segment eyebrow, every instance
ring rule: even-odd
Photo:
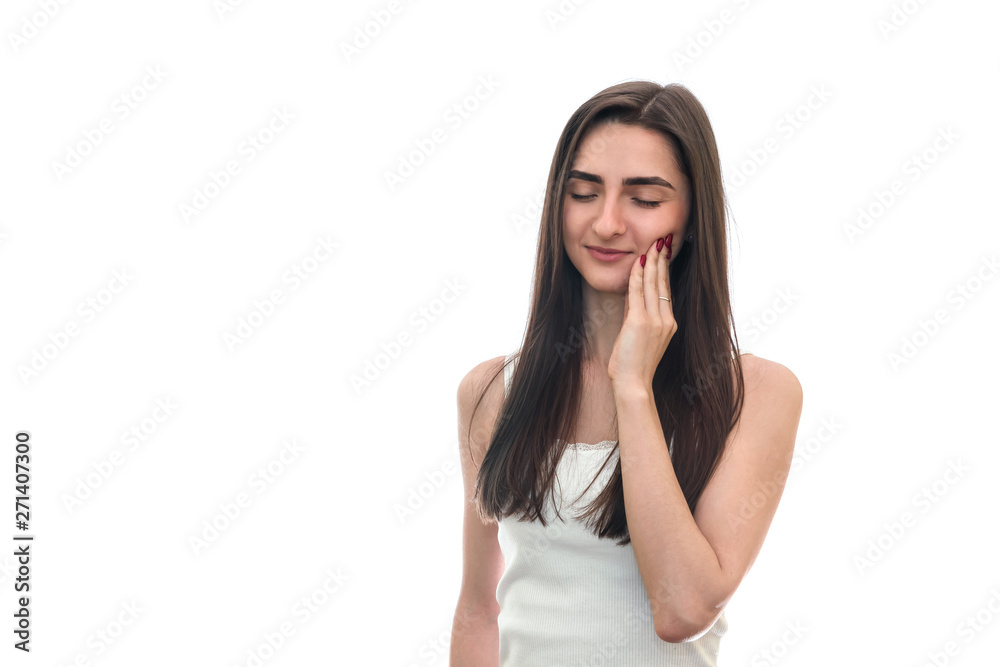
[[[657,185],[676,190],[668,181],[656,176],[651,176],[647,177],[633,177],[621,179],[623,187],[643,185]],[[603,185],[604,181],[601,176],[577,170],[572,170],[568,172],[567,180],[574,178]]]

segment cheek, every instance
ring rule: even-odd
[[[671,210],[666,222],[670,228],[674,230],[675,237],[686,234],[688,218],[688,211],[681,206]],[[675,238],[675,242],[679,239]]]
[[[563,226],[564,234],[568,236],[579,234],[582,224],[581,217],[578,211],[574,211],[571,206],[564,209],[563,216]]]

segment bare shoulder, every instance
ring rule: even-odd
[[[492,432],[494,423],[504,396],[504,376],[503,367],[506,357],[502,355],[479,363],[466,373],[459,384],[457,395],[460,428],[467,432],[471,429],[471,440],[460,439],[460,443],[470,445],[477,455],[475,459],[481,459]],[[476,403],[482,394],[482,401],[477,408]]]
[[[780,363],[748,353],[740,356],[743,371],[745,386],[747,393],[752,391],[761,398],[770,402],[777,401],[786,404],[790,407],[801,406],[802,398],[802,387],[794,373],[788,368]]]
[[[485,390],[486,394],[483,399],[484,403],[503,398],[504,391],[503,368],[506,356],[498,356],[479,363],[464,375],[458,387],[458,399],[460,408],[465,407],[469,414],[479,397]]]
[[[790,369],[780,363],[750,354],[740,355],[744,379],[744,397],[743,410],[739,420],[745,427],[760,430],[777,430],[784,435],[791,434],[794,447],[794,434],[801,414],[803,402],[803,390],[797,377]]]
[[[460,394],[464,393],[467,395],[477,395],[496,377],[498,380],[502,378],[501,370],[506,357],[502,355],[482,362],[478,364],[465,374],[460,383],[459,388]],[[502,384],[494,383],[499,385],[502,389]]]

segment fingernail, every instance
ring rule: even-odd
[[[668,246],[667,245],[666,255],[666,259],[668,260],[671,258],[672,252],[671,248]]]
[[[657,240],[656,245],[656,251],[659,252],[662,248],[664,244],[664,238],[663,240],[662,238]]]
[[[644,253],[640,258],[640,266],[643,267],[645,266],[646,256]]]
[[[672,233],[666,237],[666,245],[669,249],[671,247],[672,239]]]

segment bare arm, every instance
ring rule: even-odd
[[[747,388],[742,415],[727,440],[726,453],[701,496],[693,516],[676,478],[652,397],[643,386],[616,395],[620,434],[620,449],[626,511],[635,557],[652,606],[657,634],[666,641],[679,642],[697,638],[714,623],[756,559],[778,505],[790,467],[802,402],[801,388],[795,376],[784,366],[752,356],[746,365]],[[759,495],[764,499],[750,518],[741,516],[740,508],[748,498]],[[773,490],[769,494],[758,493],[764,488]]]
[[[473,406],[482,388],[503,363],[503,356],[478,365],[463,378],[458,390],[458,415],[459,439],[465,502],[463,529],[463,569],[461,589],[453,623],[450,651],[450,667],[499,667],[499,633],[497,621],[499,608],[496,598],[496,587],[504,569],[504,559],[497,540],[497,523],[483,523],[472,502],[476,479],[503,396],[503,373],[499,375],[487,392],[472,422],[471,437],[467,435]]]

